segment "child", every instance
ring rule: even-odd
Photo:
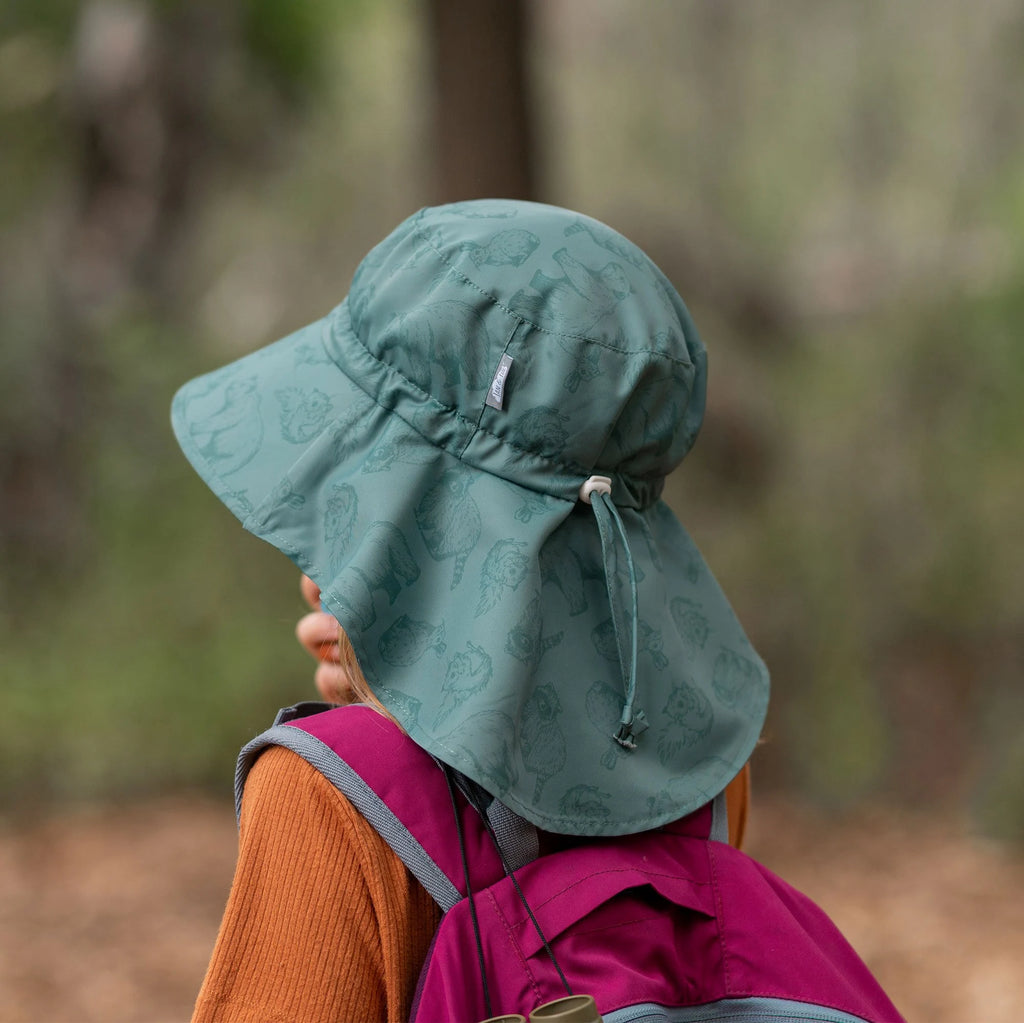
[[[533,837],[540,854],[609,836],[670,834],[673,823],[701,811],[735,780],[733,807],[744,805],[745,766],[760,733],[768,700],[768,675],[698,550],[660,496],[666,475],[688,454],[704,413],[706,354],[685,306],[658,268],[625,238],[594,220],[554,207],[511,201],[479,201],[423,210],[404,222],[360,263],[347,298],[323,320],[182,388],[172,418],[179,443],[200,475],[249,530],[285,552],[307,576],[303,592],[322,616],[300,622],[300,640],[327,653],[317,680],[323,694],[344,703],[350,692],[386,717],[380,750],[418,748],[459,773]],[[195,1019],[408,1019],[416,980],[441,915],[426,888],[360,811],[326,758],[347,752],[276,730],[246,753],[237,876]],[[900,1018],[859,962],[850,959],[861,1001],[828,1003],[869,1007],[874,1018]],[[765,985],[786,1002],[786,983],[764,966]],[[711,1001],[707,993],[689,991],[687,1005]]]

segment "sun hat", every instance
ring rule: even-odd
[[[768,700],[768,675],[701,554],[661,496],[665,478],[695,442],[704,412],[707,357],[685,305],[658,267],[626,238],[594,219],[556,207],[517,201],[480,201],[422,209],[402,223],[361,261],[346,298],[323,319],[182,387],[173,401],[172,423],[180,445],[197,472],[249,531],[276,546],[320,586],[322,606],[338,618],[376,695],[421,747],[468,776],[514,811],[545,830],[582,836],[644,831],[682,816],[717,796],[747,760],[760,734]]]

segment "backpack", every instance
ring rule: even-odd
[[[725,842],[724,797],[673,823],[649,832],[608,838],[564,839],[565,847],[540,855],[537,829],[467,780],[433,759],[388,719],[368,707],[305,703],[281,711],[272,727],[241,750],[236,777],[236,807],[240,810],[245,779],[259,752],[271,745],[287,746],[320,771],[353,803],[441,907],[444,914],[419,977],[411,1018],[421,1022],[482,1020],[500,1014],[522,1013],[571,993],[592,995],[604,1020],[652,1023],[810,1021],[890,1023],[902,1019],[868,970],[821,909],[756,861]]]

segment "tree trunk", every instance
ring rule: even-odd
[[[428,0],[428,15],[433,65],[434,99],[432,143],[435,172],[433,191],[437,202],[490,197],[529,199],[536,198],[535,144],[526,69],[527,46],[529,31],[527,4],[522,0]]]

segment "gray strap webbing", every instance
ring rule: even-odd
[[[729,837],[726,791],[722,790],[714,799],[712,803],[712,822],[709,836],[709,840],[728,843]]]
[[[540,853],[538,832],[536,827],[495,798],[487,808],[486,815],[495,836],[508,869],[514,871],[538,858]]]
[[[751,997],[747,998],[731,998],[695,1006],[669,1007],[648,1003],[629,1006],[603,1014],[604,1023],[865,1023],[864,1018],[824,1006],[771,997]]]
[[[445,912],[462,899],[462,895],[441,869],[378,794],[333,750],[317,738],[302,729],[283,725],[275,725],[245,746],[239,755],[235,784],[236,814],[240,814],[242,793],[249,770],[262,751],[270,745],[284,746],[299,755],[331,781],[376,830]]]

